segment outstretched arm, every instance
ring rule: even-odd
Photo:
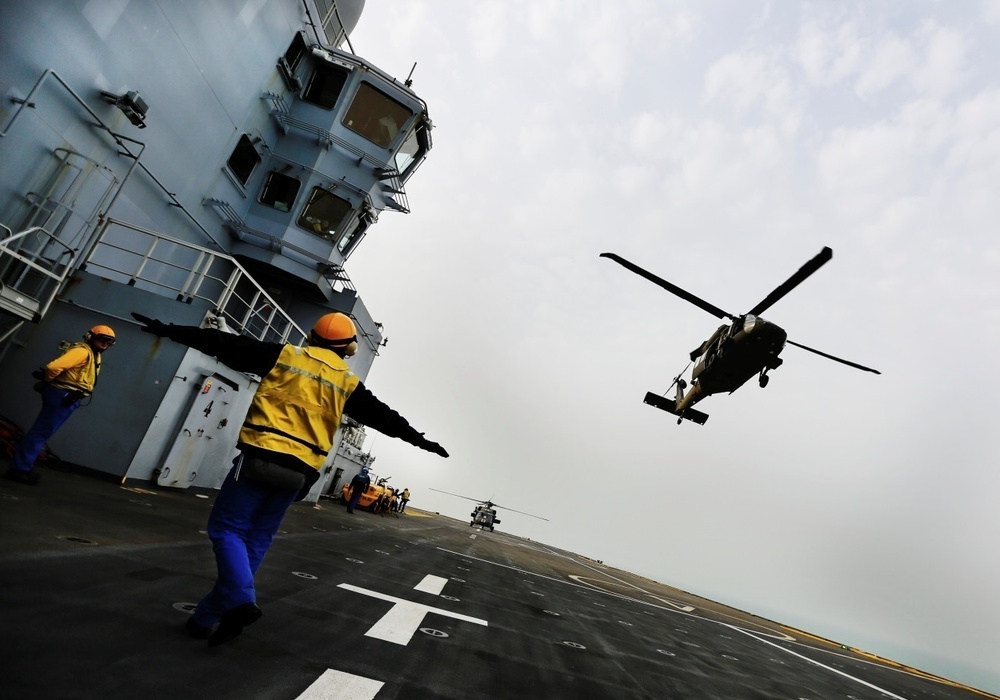
[[[238,371],[264,376],[273,368],[284,345],[277,343],[269,343],[244,336],[227,333],[214,329],[205,329],[194,326],[180,326],[165,323],[133,312],[133,317],[143,325],[142,330],[196,349]]]
[[[419,448],[445,457],[449,456],[446,450],[437,443],[426,439],[397,412],[382,402],[360,382],[345,404],[345,413],[355,420],[376,430],[390,437],[398,438]]]

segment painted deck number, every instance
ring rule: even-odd
[[[367,636],[406,646],[419,628],[427,614],[431,613],[484,626],[488,625],[487,621],[438,608],[406,600],[349,584],[338,584],[339,588],[393,603],[392,608],[364,634]],[[448,579],[427,575],[414,589],[422,592],[439,595]]]

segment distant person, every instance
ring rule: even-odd
[[[369,467],[365,466],[353,478],[351,482],[351,496],[347,506],[347,512],[352,514],[357,506],[360,499],[369,486],[371,481],[369,474]]]
[[[106,325],[96,325],[83,335],[83,341],[71,345],[58,357],[50,362],[34,375],[40,380],[35,388],[41,392],[42,407],[33,424],[24,435],[3,478],[27,485],[37,485],[41,475],[32,467],[46,443],[80,406],[83,399],[91,396],[101,369],[102,353],[116,343],[114,330]]]
[[[405,512],[405,508],[408,501],[410,497],[410,491],[405,487],[400,497],[400,506],[399,513]]]
[[[209,646],[216,646],[234,638],[263,615],[256,602],[254,577],[289,506],[304,497],[316,481],[333,445],[334,437],[344,414],[391,437],[397,437],[420,448],[447,457],[448,453],[437,443],[427,440],[394,410],[376,398],[350,370],[344,359],[357,351],[357,334],[351,319],[342,313],[328,313],[317,320],[305,346],[266,342],[217,330],[169,324],[133,313],[145,331],[194,348],[237,370],[262,377],[243,423],[237,444],[241,451],[215,499],[207,529],[213,544],[219,574],[214,588],[200,602],[185,627],[193,638],[207,638]]]

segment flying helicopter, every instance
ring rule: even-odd
[[[495,525],[501,522],[497,517],[496,508],[500,508],[543,520],[548,521],[548,519],[543,517],[499,505],[489,500],[481,500],[432,488],[430,490],[474,501],[477,503],[471,515],[471,519],[470,526],[474,527],[478,525],[481,529],[488,528],[492,533]]]
[[[705,341],[690,352],[690,362],[674,379],[666,393],[677,386],[674,400],[648,391],[644,399],[645,403],[677,416],[677,423],[687,420],[704,425],[709,415],[693,408],[696,403],[713,394],[735,391],[756,374],[760,388],[766,387],[769,379],[768,372],[781,366],[783,359],[779,357],[786,343],[859,370],[882,374],[877,370],[840,358],[787,339],[787,334],[783,329],[759,316],[815,272],[832,258],[832,249],[825,247],[820,252],[746,313],[736,315],[723,310],[613,253],[602,253],[599,257],[606,257],[720,319],[728,319],[732,322],[722,325]],[[685,394],[689,384],[681,377],[693,363],[690,388]]]

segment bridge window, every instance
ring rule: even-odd
[[[367,222],[362,220],[355,223],[353,227],[341,237],[337,244],[337,248],[342,255],[346,258],[351,251],[360,241],[368,226]]]
[[[387,148],[413,113],[405,106],[363,81],[342,122],[344,126],[380,147]]]
[[[429,148],[429,134],[426,124],[420,123],[404,142],[394,157],[396,171],[401,175],[402,180],[406,180],[409,175],[409,170],[415,167]]]
[[[325,188],[315,187],[306,206],[297,222],[299,226],[327,240],[332,240],[335,236],[337,230],[353,209],[349,201],[335,195]]]
[[[248,134],[243,134],[227,163],[230,170],[239,183],[245,187],[254,169],[261,162],[261,158]]]
[[[324,62],[319,62],[316,67],[302,95],[302,99],[326,109],[333,109],[341,93],[349,75],[344,68]]]
[[[276,171],[270,171],[261,193],[259,201],[264,204],[284,212],[290,211],[302,183],[297,179]]]

